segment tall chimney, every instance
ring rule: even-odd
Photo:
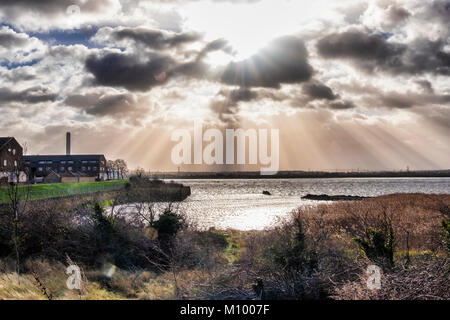
[[[71,136],[70,132],[67,132],[66,135],[66,155],[70,155],[71,153]]]

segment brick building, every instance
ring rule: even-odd
[[[50,174],[52,171],[62,177],[62,182],[66,182],[64,178],[77,177],[81,178],[77,181],[95,181],[96,179],[103,180],[107,180],[106,163],[106,158],[102,155],[34,155],[30,156],[24,156],[24,165],[30,173],[30,180],[34,180],[35,177],[42,178]]]
[[[29,174],[30,181],[34,182],[54,180],[59,180],[61,182],[84,182],[107,179],[106,160],[103,154],[71,155],[71,135],[67,131],[66,138],[66,155],[32,155],[23,157],[24,166]]]
[[[17,175],[18,173],[21,181],[26,181],[26,176],[23,171],[23,148],[17,141],[14,137],[0,137],[0,178],[3,181],[12,181],[17,179]]]

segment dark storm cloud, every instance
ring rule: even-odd
[[[16,0],[10,1],[2,0],[0,3],[0,8],[4,8],[8,14],[9,17],[19,15],[27,11],[31,11],[40,13],[46,15],[66,14],[67,7],[74,5],[79,6],[83,12],[95,13],[107,8],[111,4],[111,0],[85,0],[87,1],[79,0]]]
[[[217,116],[219,120],[223,122],[228,128],[239,127],[239,118],[237,114],[239,109],[239,107],[237,103],[230,100],[226,98],[225,99],[221,98],[222,99],[214,99],[210,102],[209,107]]]
[[[80,108],[85,108],[92,107],[99,100],[102,95],[101,93],[92,93],[90,94],[86,94],[84,95],[80,94],[76,94],[68,96],[65,100],[64,103],[70,106]]]
[[[424,6],[423,10],[416,15],[425,21],[434,21],[442,23],[444,25],[450,25],[450,1],[446,0],[434,0],[427,3],[429,5]]]
[[[216,51],[222,51],[229,54],[232,54],[232,49],[227,40],[223,39],[218,39],[208,43],[200,52],[197,57],[197,61],[202,59],[209,53]]]
[[[86,59],[85,64],[86,69],[94,75],[95,79],[94,83],[98,85],[117,87],[123,87],[132,90],[138,90],[143,91],[148,90],[155,86],[163,84],[169,79],[175,77],[184,77],[197,79],[210,78],[209,72],[210,66],[202,61],[207,54],[214,51],[221,50],[225,51],[229,50],[227,42],[223,40],[217,40],[209,43],[197,54],[194,60],[185,62],[179,62],[167,55],[159,54],[155,53],[147,54],[150,59],[146,62],[142,62],[141,57],[134,55],[129,55],[122,53],[108,53],[102,56],[91,55]]]
[[[158,30],[154,30],[146,28],[121,28],[119,29],[114,29],[111,34],[114,39],[119,40],[130,39],[143,44],[148,47],[154,49],[161,49],[168,48],[177,47],[184,44],[193,42],[197,41],[201,39],[201,35],[197,33],[189,33],[171,34]]]
[[[240,102],[244,102],[259,101],[265,99],[276,101],[282,101],[289,98],[289,95],[281,93],[275,90],[269,89],[260,89],[256,90],[242,87],[243,88],[233,89],[234,90],[223,89],[219,91],[218,96],[227,100],[229,105],[235,105]]]
[[[411,16],[411,13],[407,10],[401,7],[399,7],[395,5],[391,5],[388,11],[388,16],[391,22],[396,23],[402,22],[403,21],[407,19]]]
[[[31,104],[56,100],[57,96],[55,93],[50,92],[50,90],[46,88],[36,87],[29,88],[21,91],[12,91],[11,89],[4,87],[0,88],[0,102],[5,103],[14,102],[31,103]]]
[[[381,102],[383,106],[391,108],[410,108],[414,106],[418,103],[418,101],[412,97],[407,95],[403,95],[398,93],[392,92],[394,93],[389,93],[380,95],[380,102]]]
[[[217,114],[219,119],[228,127],[237,127],[239,123],[239,120],[237,115],[239,108],[241,102],[246,102],[257,101],[266,98],[274,98],[272,94],[263,89],[264,90],[251,90],[247,88],[240,88],[231,90],[225,89],[220,90],[214,99],[210,102],[209,107],[213,112]]]
[[[374,61],[378,64],[389,64],[394,59],[403,53],[406,49],[404,46],[395,44],[388,43],[381,35],[369,35],[359,31],[350,31],[348,32],[331,34],[318,41],[317,46],[319,53],[326,58],[349,58],[359,60],[367,60]]]
[[[342,101],[337,101],[331,102],[326,105],[328,107],[326,108],[337,110],[344,110],[356,108],[356,106],[354,103],[354,102],[347,100],[340,100]]]
[[[427,92],[427,93],[432,94],[434,93],[434,89],[432,83],[430,81],[426,80],[417,80],[416,83],[423,89]]]
[[[273,102],[279,102],[291,98],[288,94],[283,93],[278,90],[262,88],[263,89],[252,89],[241,87],[241,88],[230,90],[226,88],[221,89],[214,98],[210,101],[209,106],[210,110],[217,114],[219,119],[228,127],[238,127],[239,123],[239,119],[238,112],[242,103],[255,102],[263,100],[269,100]]]
[[[366,71],[372,71],[376,69],[380,69],[394,73],[407,73],[412,74],[429,73],[445,75],[450,75],[450,54],[444,51],[446,42],[442,40],[431,41],[426,39],[417,39],[406,45],[387,41],[383,36],[375,34],[368,34],[358,31],[349,31],[347,32],[330,34],[318,41],[317,48],[320,55],[326,58],[345,59],[352,61]]]
[[[193,61],[180,63],[169,72],[169,76],[183,76],[193,78],[201,79],[210,78],[212,81],[212,76],[209,72],[210,66],[203,61],[203,60],[209,53],[217,51],[222,51],[226,53],[231,54],[232,49],[226,40],[222,39],[219,39],[212,41],[205,45],[204,48],[197,53],[195,58]]]
[[[373,107],[394,108],[402,109],[411,108],[419,106],[429,106],[433,105],[442,106],[450,106],[450,95],[446,94],[421,94],[414,92],[407,92],[403,93],[394,91],[392,92],[380,92],[370,96],[366,98],[367,102]]]
[[[123,87],[132,90],[145,90],[165,82],[158,79],[158,75],[167,70],[175,63],[169,56],[154,55],[148,62],[140,62],[138,57],[124,54],[114,53],[109,53],[100,57],[95,55],[91,55],[86,59],[85,68],[95,76],[95,84],[106,86],[119,87]]]
[[[426,39],[419,39],[412,42],[408,45],[409,49],[407,53],[405,54],[403,63],[393,68],[394,71],[397,70],[401,72],[405,72],[415,74],[426,72],[450,76],[450,54],[444,51],[444,49],[446,42],[442,40],[430,41]]]
[[[292,92],[289,98],[290,104],[293,108],[310,109],[316,109],[318,108],[334,110],[344,110],[356,108],[356,105],[353,101],[341,98],[339,94],[335,94],[331,88],[322,83],[317,80],[313,80],[305,84],[304,84],[301,91]]]
[[[303,92],[307,95],[313,100],[318,99],[333,100],[337,99],[338,96],[334,94],[333,90],[329,87],[319,82],[315,81],[310,83],[306,83],[303,87]]]
[[[237,102],[241,101],[248,102],[254,100],[258,98],[258,94],[256,91],[252,91],[248,89],[244,88],[240,89],[231,91],[230,96],[230,100]]]
[[[96,116],[111,116],[124,115],[128,117],[135,117],[139,112],[138,101],[133,94],[129,93],[110,94],[100,93],[91,93],[87,94],[78,94],[69,96],[65,99],[64,103],[69,106],[75,107],[83,110],[88,114]]]
[[[26,37],[22,37],[15,33],[10,32],[6,32],[11,29],[3,29],[1,30],[0,31],[0,47],[8,48],[15,47],[20,47],[26,44],[27,40],[27,38]]]
[[[278,88],[281,84],[288,83],[298,83],[308,81],[311,77],[313,73],[313,69],[308,62],[308,55],[307,50],[303,42],[295,36],[286,36],[277,39],[259,53],[243,61],[235,63],[235,62],[230,63],[225,69],[221,79],[223,83],[231,85],[237,85],[243,87],[267,87]]]
[[[223,89],[219,91],[216,97],[210,104],[210,108],[215,112],[219,114],[232,114],[236,112],[239,102],[248,102],[260,99],[262,97],[255,91],[251,90],[247,88],[240,88],[232,90]]]

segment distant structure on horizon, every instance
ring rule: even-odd
[[[66,134],[66,154],[67,156],[71,154],[71,134],[72,133],[68,132]]]
[[[29,176],[29,181],[34,182],[89,182],[99,180],[107,180],[108,176],[106,167],[107,163],[105,156],[103,154],[75,155],[71,155],[71,135],[69,131],[66,134],[66,155],[37,155],[23,156],[24,166]]]

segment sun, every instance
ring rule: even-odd
[[[305,16],[305,11],[299,10],[299,4],[304,1],[292,1],[280,0],[278,1],[267,1],[244,3],[239,4],[226,2],[221,3],[213,2],[194,2],[186,7],[184,11],[186,18],[186,27],[193,30],[203,30],[205,33],[205,40],[211,41],[220,38],[224,38],[229,42],[233,49],[233,56],[222,52],[216,52],[211,54],[207,61],[216,66],[227,63],[231,61],[241,61],[250,57],[255,54],[272,40],[280,36],[291,34],[293,31],[298,30],[301,23],[301,15]]]

